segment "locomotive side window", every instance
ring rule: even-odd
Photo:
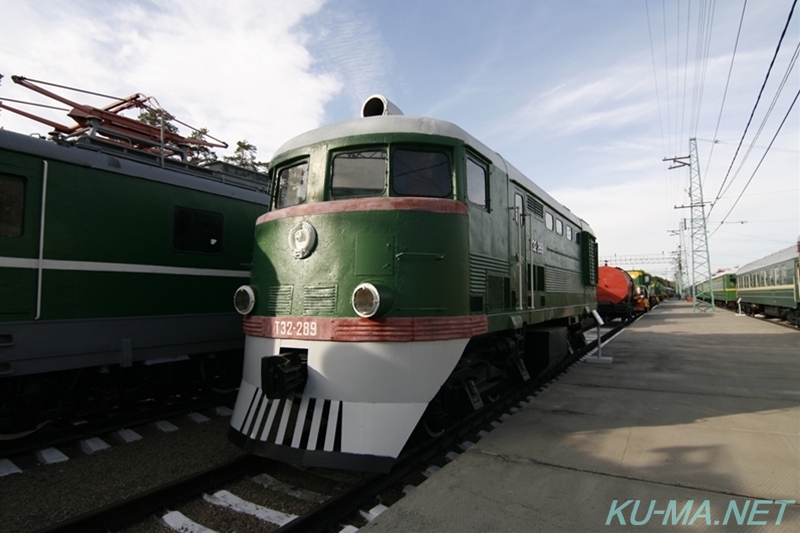
[[[414,196],[444,198],[452,196],[452,177],[450,159],[444,152],[436,151],[426,151],[403,149],[393,150],[391,164],[392,191],[396,194],[402,196]]]
[[[306,199],[306,195],[308,180],[308,161],[304,162],[278,170],[277,179],[276,208],[282,208],[304,203]]]
[[[387,155],[385,149],[370,149],[336,154],[333,158],[331,164],[331,194],[334,199],[380,196],[384,191],[386,186],[387,166]]]
[[[567,225],[566,226],[566,236],[567,240],[571,241],[572,239],[572,235],[573,235],[571,226]]]
[[[217,255],[222,253],[224,228],[224,216],[219,213],[179,207],[175,207],[173,222],[173,247],[176,251],[183,252],[211,254]]]
[[[471,158],[467,158],[467,195],[470,202],[481,207],[487,207],[487,170],[485,166],[477,162]]]
[[[554,221],[553,216],[551,213],[547,212],[545,214],[545,218],[546,228],[549,230],[553,230],[554,226]]]
[[[5,175],[0,175],[0,237],[18,237],[22,236],[25,181],[23,178]]]
[[[559,235],[563,235],[563,224],[561,220],[560,219],[556,219],[556,233]]]

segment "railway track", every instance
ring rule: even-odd
[[[91,438],[129,428],[221,406],[231,407],[236,400],[236,390],[228,392],[189,398],[172,398],[167,401],[155,402],[140,402],[132,407],[120,409],[113,406],[91,413],[80,413],[50,421],[32,431],[10,435],[0,435],[0,458],[12,457]]]
[[[449,429],[440,436],[405,451],[389,473],[362,475],[319,469],[302,470],[255,456],[244,455],[215,467],[189,475],[46,528],[39,532],[55,533],[121,530],[132,533],[156,530],[196,531],[201,532],[259,530],[263,527],[282,532],[316,532],[355,531],[426,478],[422,471],[433,472],[463,451],[544,389],[571,365],[593,351],[597,344],[596,339],[582,349],[566,357],[559,366],[503,396]],[[622,323],[603,333],[603,340],[608,339],[630,323]],[[189,519],[209,515],[213,515],[202,525]],[[259,484],[262,492],[255,492]]]

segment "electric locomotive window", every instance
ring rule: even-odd
[[[545,214],[545,218],[546,228],[549,230],[553,230],[554,225],[554,221],[553,216],[551,213],[547,212]]]
[[[467,162],[467,195],[470,202],[481,207],[487,207],[487,171],[485,167],[468,157]]]
[[[331,194],[334,199],[380,196],[385,189],[387,170],[387,157],[385,149],[370,149],[336,154],[333,158],[331,164]]]
[[[559,235],[563,235],[563,224],[561,220],[560,219],[556,219],[556,233]]]
[[[392,189],[395,194],[402,196],[414,196],[444,198],[452,196],[452,176],[449,157],[446,153],[435,151],[423,151],[403,149],[393,150],[392,157],[391,173],[392,179]]]
[[[22,236],[25,181],[23,178],[5,175],[0,175],[0,237],[18,237]]]
[[[306,161],[301,163],[288,167],[279,170],[277,175],[276,208],[281,208],[305,203],[308,180],[308,162]]]
[[[176,251],[220,255],[223,248],[224,220],[223,214],[181,207],[175,207],[173,221],[173,247]]]
[[[568,225],[566,225],[566,236],[567,240],[572,240],[572,228]]]

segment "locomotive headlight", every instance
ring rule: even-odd
[[[245,285],[238,288],[234,296],[234,305],[237,311],[242,315],[246,315],[253,310],[255,302],[255,294],[251,286]]]
[[[369,283],[362,283],[355,288],[351,297],[351,303],[354,310],[359,317],[369,318],[383,314],[391,307],[393,300],[393,295],[390,290],[383,287],[379,288]]]

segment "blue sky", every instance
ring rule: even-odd
[[[733,158],[794,0],[748,0],[722,114],[721,107],[744,0],[709,0],[441,1],[372,2],[365,0],[210,1],[142,2],[44,1],[24,3],[0,0],[3,16],[0,25],[0,97],[41,100],[10,82],[11,73],[122,96],[138,91],[156,97],[165,108],[189,124],[206,127],[230,144],[244,138],[256,145],[263,160],[290,137],[323,124],[357,117],[362,100],[373,93],[383,93],[406,113],[453,121],[494,149],[591,225],[597,234],[601,256],[671,253],[678,247],[678,238],[669,235],[689,213],[673,206],[687,204],[688,170],[668,170],[663,158],[688,155],[690,136],[696,136],[707,199],[714,199]],[[746,139],[729,177],[730,189],[719,199],[710,217],[712,268],[738,266],[794,244],[800,233],[800,103],[796,106],[756,173],[755,169],[800,87],[800,68],[794,66],[751,153],[736,173],[774,97],[800,41],[800,13],[795,11]],[[47,129],[2,111],[0,127],[27,133]],[[700,20],[711,21],[710,39],[697,29]],[[719,226],[751,176],[752,180],[726,221]],[[668,265],[643,265],[652,271],[667,273]],[[707,55],[697,55],[698,42],[708,42]]]

